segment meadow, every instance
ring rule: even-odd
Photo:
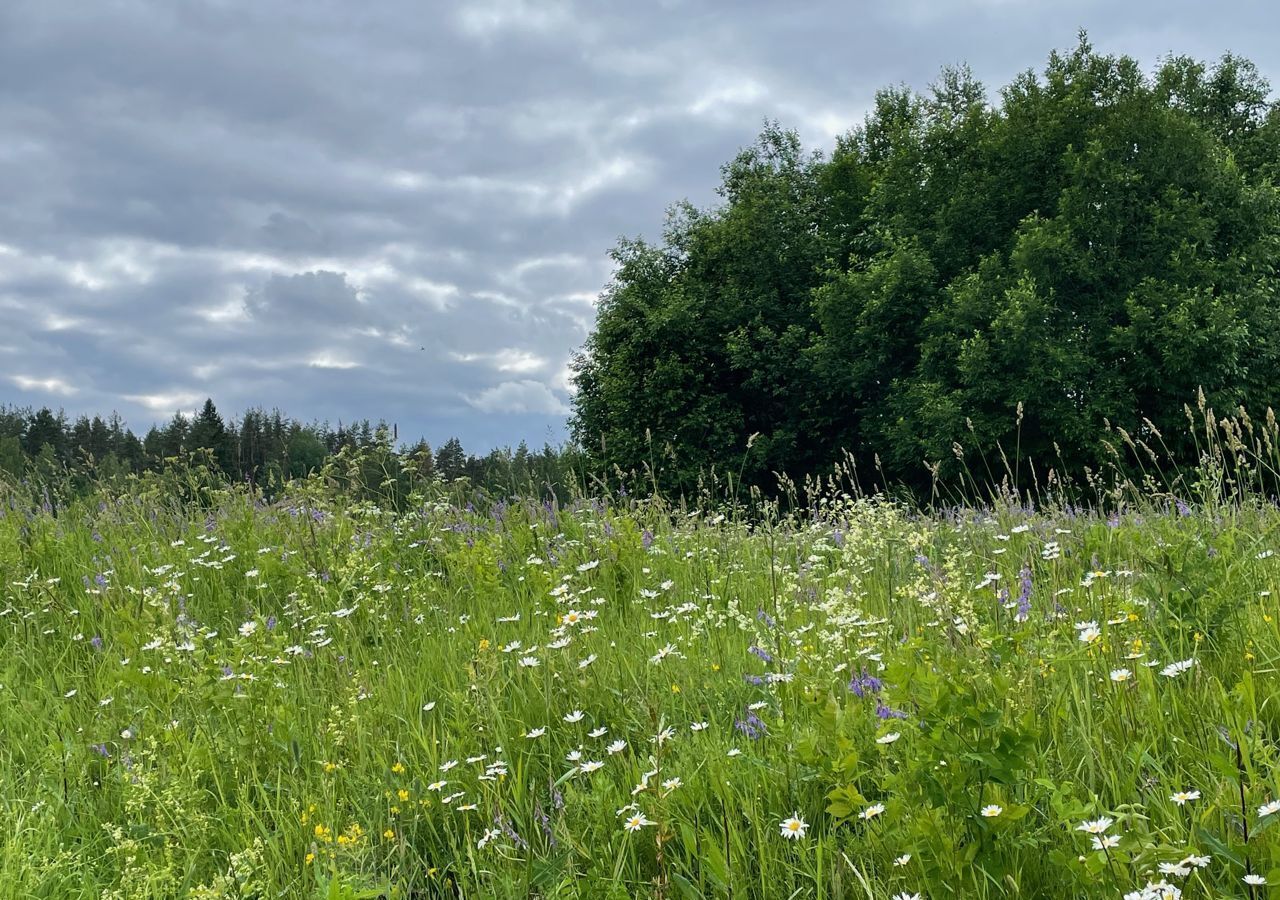
[[[732,897],[737,898],[1263,897],[1280,878],[1277,676],[1280,509],[1244,493],[1175,497],[1152,490],[1109,507],[1001,502],[920,512],[886,498],[828,491],[804,513],[762,504],[701,511],[638,497],[469,503],[437,492],[392,511],[312,479],[269,502],[240,487],[180,497],[158,480],[51,505],[33,487],[5,487],[0,529],[0,898]]]

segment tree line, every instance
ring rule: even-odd
[[[15,479],[68,476],[83,484],[162,470],[176,463],[198,462],[219,478],[252,484],[270,493],[291,479],[307,476],[345,452],[361,469],[360,482],[376,486],[387,478],[456,482],[464,478],[469,486],[497,496],[561,490],[582,475],[579,455],[572,446],[531,449],[525,443],[480,454],[468,453],[458,437],[451,437],[434,450],[424,438],[412,443],[397,443],[396,429],[384,422],[357,421],[350,424],[304,423],[277,410],[247,409],[240,417],[226,421],[210,398],[195,415],[176,413],[166,424],[153,426],[139,438],[117,414],[71,417],[50,408],[0,407],[0,473]]]
[[[1208,406],[1232,412],[1241,403],[1258,412],[1280,401],[1280,307],[1276,266],[1280,255],[1280,110],[1254,64],[1230,54],[1212,66],[1181,56],[1166,59],[1149,75],[1130,57],[1098,54],[1083,34],[1072,51],[1052,53],[1043,72],[1020,74],[993,99],[965,68],[946,69],[926,93],[898,86],[880,91],[866,120],[839,140],[831,156],[806,152],[796,134],[773,125],[722,169],[721,202],[712,209],[675,205],[660,240],[623,239],[613,251],[617,273],[601,299],[596,329],[577,358],[572,432],[597,469],[645,472],[660,486],[687,486],[712,468],[766,486],[781,471],[794,477],[823,472],[848,451],[862,469],[920,488],[978,458],[1008,460],[1018,480],[1103,466],[1123,439],[1159,446],[1174,458],[1194,461],[1196,450],[1185,417],[1201,390]]]

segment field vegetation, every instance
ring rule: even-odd
[[[192,466],[66,495],[36,482],[6,486],[0,528],[0,809],[0,896],[61,898],[476,897],[1261,897],[1280,880],[1277,671],[1280,654],[1280,513],[1261,487],[1274,460],[1275,422],[1217,421],[1206,409],[1198,470],[1159,474],[1151,451],[1147,481],[1112,477],[918,508],[866,489],[850,469],[773,501],[720,484],[719,501],[677,502],[606,489],[562,499],[488,499],[424,481],[403,504],[379,504],[331,465],[270,501]]]

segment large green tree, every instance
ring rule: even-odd
[[[1280,257],[1280,111],[1253,65],[1230,55],[1211,67],[1182,57],[1167,59],[1149,76],[1131,58],[1098,54],[1083,36],[1070,52],[1052,54],[1043,73],[1024,72],[992,101],[965,68],[945,70],[926,95],[899,88],[881,91],[867,120],[840,140],[829,160],[804,152],[795,136],[773,126],[723,170],[722,204],[706,212],[678,206],[660,243],[624,240],[614,252],[618,272],[599,305],[597,327],[576,362],[575,436],[599,466],[629,470],[651,464],[665,486],[685,485],[714,466],[764,484],[777,470],[800,476],[821,469],[847,451],[902,481],[924,483],[926,461],[952,462],[952,443],[993,453],[996,448],[1074,470],[1100,462],[1105,422],[1143,436],[1149,422],[1177,427],[1201,387],[1218,407],[1271,405],[1280,393],[1280,311],[1276,262]]]

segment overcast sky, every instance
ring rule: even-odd
[[[666,207],[680,198],[711,204],[721,165],[774,117],[820,150],[863,117],[877,88],[900,81],[924,89],[946,63],[967,62],[991,90],[1073,42],[1082,26],[1100,50],[1130,53],[1149,67],[1170,51],[1211,60],[1230,50],[1253,59],[1274,83],[1280,19],[1274,3],[1147,0],[895,0],[886,3],[684,2],[525,2],[477,0],[455,6],[414,0],[3,0],[0,4],[0,403],[61,406],[70,414],[118,411],[139,430],[212,396],[226,415],[260,404],[305,419],[381,418],[398,423],[401,438],[460,436],[468,449],[562,438],[571,394],[566,364],[593,324],[593,301],[610,276],[607,251],[620,236],[658,236]]]

